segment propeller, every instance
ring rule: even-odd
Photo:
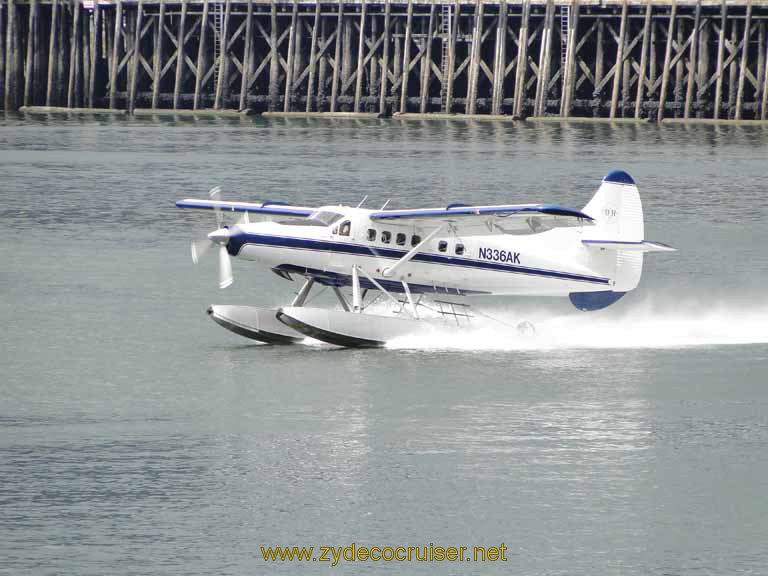
[[[197,264],[200,257],[207,253],[214,244],[219,244],[219,289],[225,289],[234,282],[231,260],[227,247],[230,237],[230,229],[224,226],[224,218],[221,209],[215,205],[214,210],[217,226],[216,230],[208,234],[206,239],[196,240],[191,243],[191,254],[193,263]],[[215,201],[220,201],[221,197],[221,190],[218,186],[209,191],[209,197]]]

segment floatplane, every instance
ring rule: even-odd
[[[359,347],[381,346],[392,339],[428,329],[447,316],[454,320],[472,317],[456,297],[470,295],[546,296],[567,297],[578,310],[593,311],[605,308],[639,285],[645,252],[674,251],[669,245],[645,240],[643,211],[638,189],[630,174],[616,170],[607,175],[590,201],[581,211],[552,204],[482,205],[451,204],[446,207],[396,210],[343,206],[306,207],[274,202],[254,203],[222,200],[220,188],[214,188],[206,199],[186,199],[176,202],[177,207],[214,210],[218,228],[191,246],[193,262],[211,247],[219,247],[219,287],[223,289],[233,284],[231,257],[259,262],[285,280],[304,279],[290,305],[277,308],[212,304],[207,312],[216,323],[240,335],[267,343],[298,343],[309,337],[338,346]],[[335,309],[306,306],[309,293],[318,285],[332,288],[340,303]],[[392,303],[389,313],[371,312],[371,303],[383,296]],[[223,223],[227,212],[239,213],[234,226]],[[524,322],[518,328],[528,332],[532,326]],[[342,290],[351,288],[351,301]],[[439,313],[430,315],[423,313],[426,308]]]

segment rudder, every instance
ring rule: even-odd
[[[596,225],[584,229],[583,240],[630,243],[644,242],[644,220],[641,200],[637,186],[631,176],[626,171],[616,170],[605,176],[599,189],[582,211],[594,219]],[[643,261],[643,251],[619,250],[602,251],[594,256],[600,260],[600,267],[614,279],[613,292],[627,292],[637,287],[641,278]]]

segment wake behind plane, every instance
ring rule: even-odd
[[[213,305],[207,311],[216,323],[242,336],[272,344],[298,343],[309,337],[342,347],[380,347],[390,340],[432,328],[442,317],[458,322],[471,316],[460,297],[470,295],[538,296],[567,297],[578,310],[593,311],[605,308],[639,285],[645,252],[674,251],[669,245],[645,240],[642,204],[636,184],[626,171],[609,172],[590,201],[580,210],[550,204],[488,205],[451,204],[446,207],[392,210],[344,206],[305,207],[273,202],[253,203],[221,200],[220,188],[214,188],[206,199],[186,199],[176,202],[177,207],[214,210],[218,227],[203,240],[191,243],[194,262],[211,247],[219,247],[219,288],[227,288],[233,281],[231,257],[258,262],[286,280],[302,279],[302,285],[288,306],[277,308]],[[339,300],[338,308],[307,307],[307,298],[319,285],[331,288]],[[392,315],[373,312],[371,304],[385,298],[393,304]],[[239,213],[236,225],[224,225],[224,213]],[[351,299],[342,290],[351,288]],[[524,322],[520,330],[531,329]]]

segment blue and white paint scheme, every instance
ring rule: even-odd
[[[361,289],[404,294],[410,303],[412,320],[419,319],[412,294],[469,294],[567,297],[580,310],[596,310],[614,303],[625,293],[636,288],[642,274],[643,252],[672,251],[670,246],[645,240],[642,205],[636,184],[626,171],[614,171],[607,175],[589,203],[581,211],[551,204],[472,206],[455,203],[444,208],[390,210],[331,205],[316,207],[295,206],[274,202],[255,203],[223,201],[215,188],[208,199],[187,199],[177,202],[178,207],[216,210],[219,227],[202,243],[192,243],[193,260],[210,245],[219,245],[221,289],[233,283],[230,257],[259,262],[284,277],[303,276],[306,284],[290,307],[260,312],[265,324],[284,327],[295,341],[306,334],[339,345],[379,345],[414,323],[375,315],[377,323],[370,322],[372,315],[365,313]],[[344,311],[327,311],[302,307],[314,283],[335,287],[352,287],[352,305],[348,305],[337,289]],[[254,326],[253,310],[246,322],[212,306],[209,312],[217,322],[241,334],[270,342],[258,329],[247,335],[247,326]],[[223,226],[223,212],[243,213],[235,226]],[[393,326],[377,330],[376,324]]]

